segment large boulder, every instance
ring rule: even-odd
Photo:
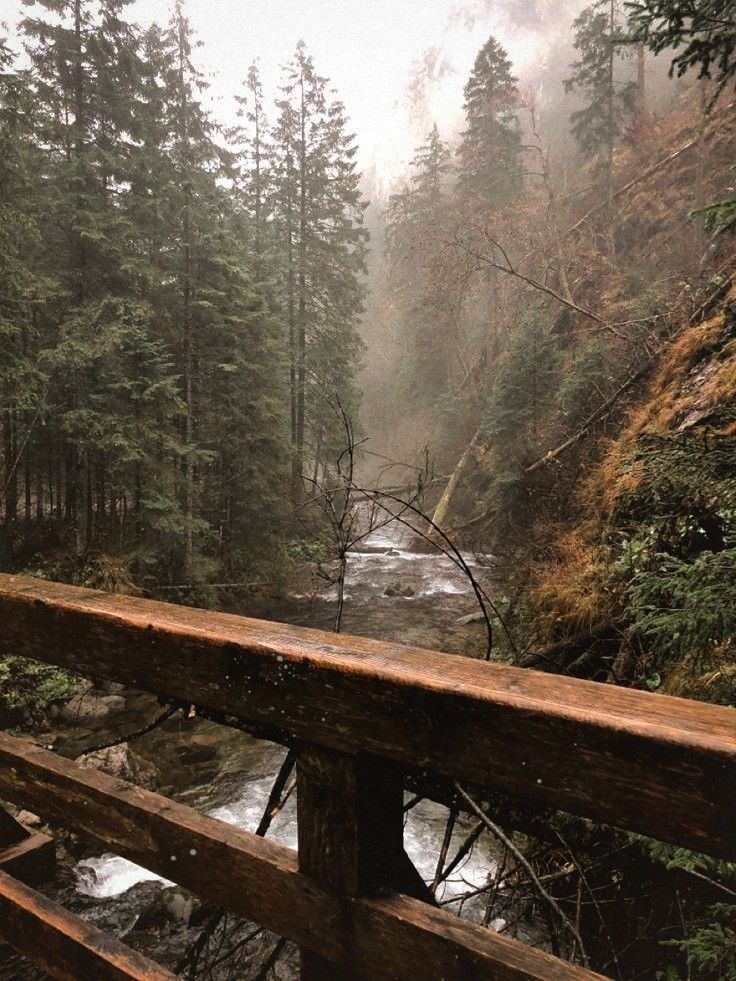
[[[187,926],[200,903],[191,893],[178,886],[171,886],[163,889],[157,894],[141,914],[136,925],[136,930],[148,930],[183,926]]]
[[[123,711],[126,705],[125,698],[116,694],[101,694],[97,692],[88,692],[76,695],[61,708],[59,715],[64,721],[75,724],[101,720],[112,714]]]
[[[122,744],[83,755],[78,758],[78,762],[84,767],[98,769],[108,774],[147,789],[155,789],[159,783],[159,774],[157,769],[152,763],[135,753],[126,742]]]

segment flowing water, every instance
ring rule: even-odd
[[[342,631],[385,640],[454,651],[483,650],[484,624],[460,625],[457,620],[477,610],[469,581],[447,556],[417,550],[413,534],[396,521],[368,535],[348,558]],[[162,792],[238,827],[255,830],[261,818],[272,783],[286,753],[282,748],[199,719],[187,720],[174,719],[134,744],[136,752],[156,763],[163,778]],[[104,899],[122,894],[136,884],[149,880],[167,884],[151,873],[115,855],[90,856],[77,866],[77,890],[86,896]],[[407,813],[404,845],[425,880],[433,879],[448,816],[447,808],[425,800]],[[438,899],[447,901],[486,884],[496,865],[494,845],[482,837],[470,855],[438,890]],[[336,592],[333,586],[315,596],[306,592],[289,597],[288,605],[270,613],[274,618],[311,626],[330,627],[334,614]],[[269,829],[269,836],[294,848],[297,841],[295,793]],[[456,824],[449,853],[452,857],[475,824],[462,816]],[[482,897],[466,903],[464,913],[479,920],[484,910]],[[476,559],[467,555],[468,564],[477,568]]]

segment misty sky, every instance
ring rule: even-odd
[[[275,91],[281,67],[292,54],[298,40],[303,39],[314,57],[318,72],[330,78],[345,104],[360,146],[360,163],[365,169],[375,165],[382,179],[396,174],[411,156],[413,147],[435,119],[448,137],[461,123],[462,89],[478,50],[492,32],[506,45],[518,74],[536,57],[544,57],[547,38],[562,30],[569,32],[571,19],[565,12],[573,0],[188,0],[186,6],[193,26],[203,45],[194,57],[210,81],[215,114],[223,122],[234,121],[233,97],[252,60],[258,57],[267,92]],[[129,9],[129,16],[142,24],[169,19],[171,0],[138,0]],[[0,0],[0,21],[6,21],[11,39],[21,6],[20,0]]]

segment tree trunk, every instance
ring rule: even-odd
[[[439,528],[443,528],[452,503],[453,496],[471,460],[474,456],[480,444],[480,431],[478,431],[468,445],[456,466],[436,507],[432,517],[432,523]]]
[[[85,494],[86,498],[85,503],[85,534],[86,540],[85,544],[87,548],[94,541],[94,513],[93,494],[92,471],[89,451],[85,458],[86,469],[85,480]]]
[[[643,114],[646,110],[646,73],[645,48],[643,42],[636,45],[637,63],[637,92],[638,110],[639,114]]]
[[[304,88],[304,79],[302,74],[300,85],[301,98],[300,105],[300,130],[299,165],[300,169],[299,184],[299,305],[297,340],[297,383],[296,456],[300,478],[303,472],[304,462],[305,408],[306,346],[306,233],[307,229],[306,210],[307,189],[306,134],[306,112]]]
[[[287,278],[289,335],[290,414],[290,428],[292,471],[292,491],[294,498],[298,497],[300,484],[301,470],[296,453],[297,441],[297,331],[296,314],[293,209],[293,186],[291,182],[291,174],[293,167],[293,158],[289,150],[286,161],[287,179]]]
[[[10,526],[16,519],[18,493],[15,451],[14,412],[9,409],[4,412],[4,483],[5,523]]]
[[[185,37],[185,25],[183,16],[179,12],[178,21],[178,53],[179,99],[179,136],[183,165],[187,172],[184,176],[184,206],[182,224],[183,267],[182,288],[184,343],[185,456],[183,465],[185,485],[184,511],[186,520],[185,565],[184,573],[187,578],[191,577],[193,558],[194,467],[191,456],[194,440],[194,341],[191,308],[192,270],[191,217],[191,187],[189,179],[189,138],[188,103],[185,79],[186,50]],[[141,501],[137,501],[136,510],[139,516]],[[138,472],[136,480],[141,480]]]
[[[106,512],[106,473],[105,462],[103,453],[98,453],[96,457],[95,478],[95,500],[97,540],[102,545],[106,538],[107,517]]]
[[[82,17],[82,0],[74,0],[74,101],[75,111],[74,134],[74,157],[76,173],[78,218],[83,214],[85,188],[82,174],[85,128]],[[87,465],[86,455],[77,444],[70,448],[70,466],[67,466],[67,480],[72,483],[68,490],[68,512],[74,523],[76,555],[81,556],[86,549],[88,540],[87,501],[87,485],[83,471]],[[87,256],[85,240],[81,233],[75,231],[77,286],[77,299],[80,306],[86,301],[87,265]],[[72,407],[77,409],[79,401],[79,391],[74,389],[71,396]]]
[[[32,519],[32,476],[31,467],[27,445],[24,451],[24,513],[26,528],[29,529]]]
[[[609,245],[609,259],[615,263],[614,197],[614,167],[615,127],[615,83],[614,72],[615,56],[616,0],[610,0],[609,44],[608,65],[608,124],[606,192],[607,212],[607,229]]]

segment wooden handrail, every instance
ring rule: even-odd
[[[542,803],[730,860],[736,859],[736,714],[732,709],[556,676],[380,642],[92,591],[23,577],[0,575],[1,649],[61,665],[93,677],[106,678],[231,714],[245,721],[280,728],[298,739],[351,754],[362,752],[478,785],[529,795]]]
[[[427,893],[403,848],[403,780],[406,770],[422,770],[453,780],[525,795],[549,805],[727,859],[736,859],[736,714],[731,709],[576,680],[402,646],[92,591],[24,577],[0,575],[0,651],[36,658],[92,677],[114,680],[288,736],[298,744],[298,852],[212,819],[164,798],[55,756],[27,741],[0,734],[0,796],[29,808],[301,945],[303,981],[352,978],[539,979],[593,979],[598,976],[422,903]],[[105,942],[81,934],[73,919],[47,917],[40,903],[0,877],[0,908],[46,930],[59,928],[60,976],[78,953],[104,958]]]
[[[26,955],[53,977],[71,981],[90,979],[97,981],[174,981],[175,975],[119,942],[29,887],[0,870],[0,937],[6,937],[15,949]]]
[[[50,819],[185,887],[217,905],[263,925],[331,962],[351,971],[350,977],[407,979],[439,977],[452,981],[507,979],[511,981],[555,981],[563,974],[572,981],[593,981],[598,976],[546,954],[406,896],[352,898],[329,891],[299,871],[296,854],[287,847],[226,824],[166,798],[57,756],[28,741],[0,733],[0,796],[32,807]]]

